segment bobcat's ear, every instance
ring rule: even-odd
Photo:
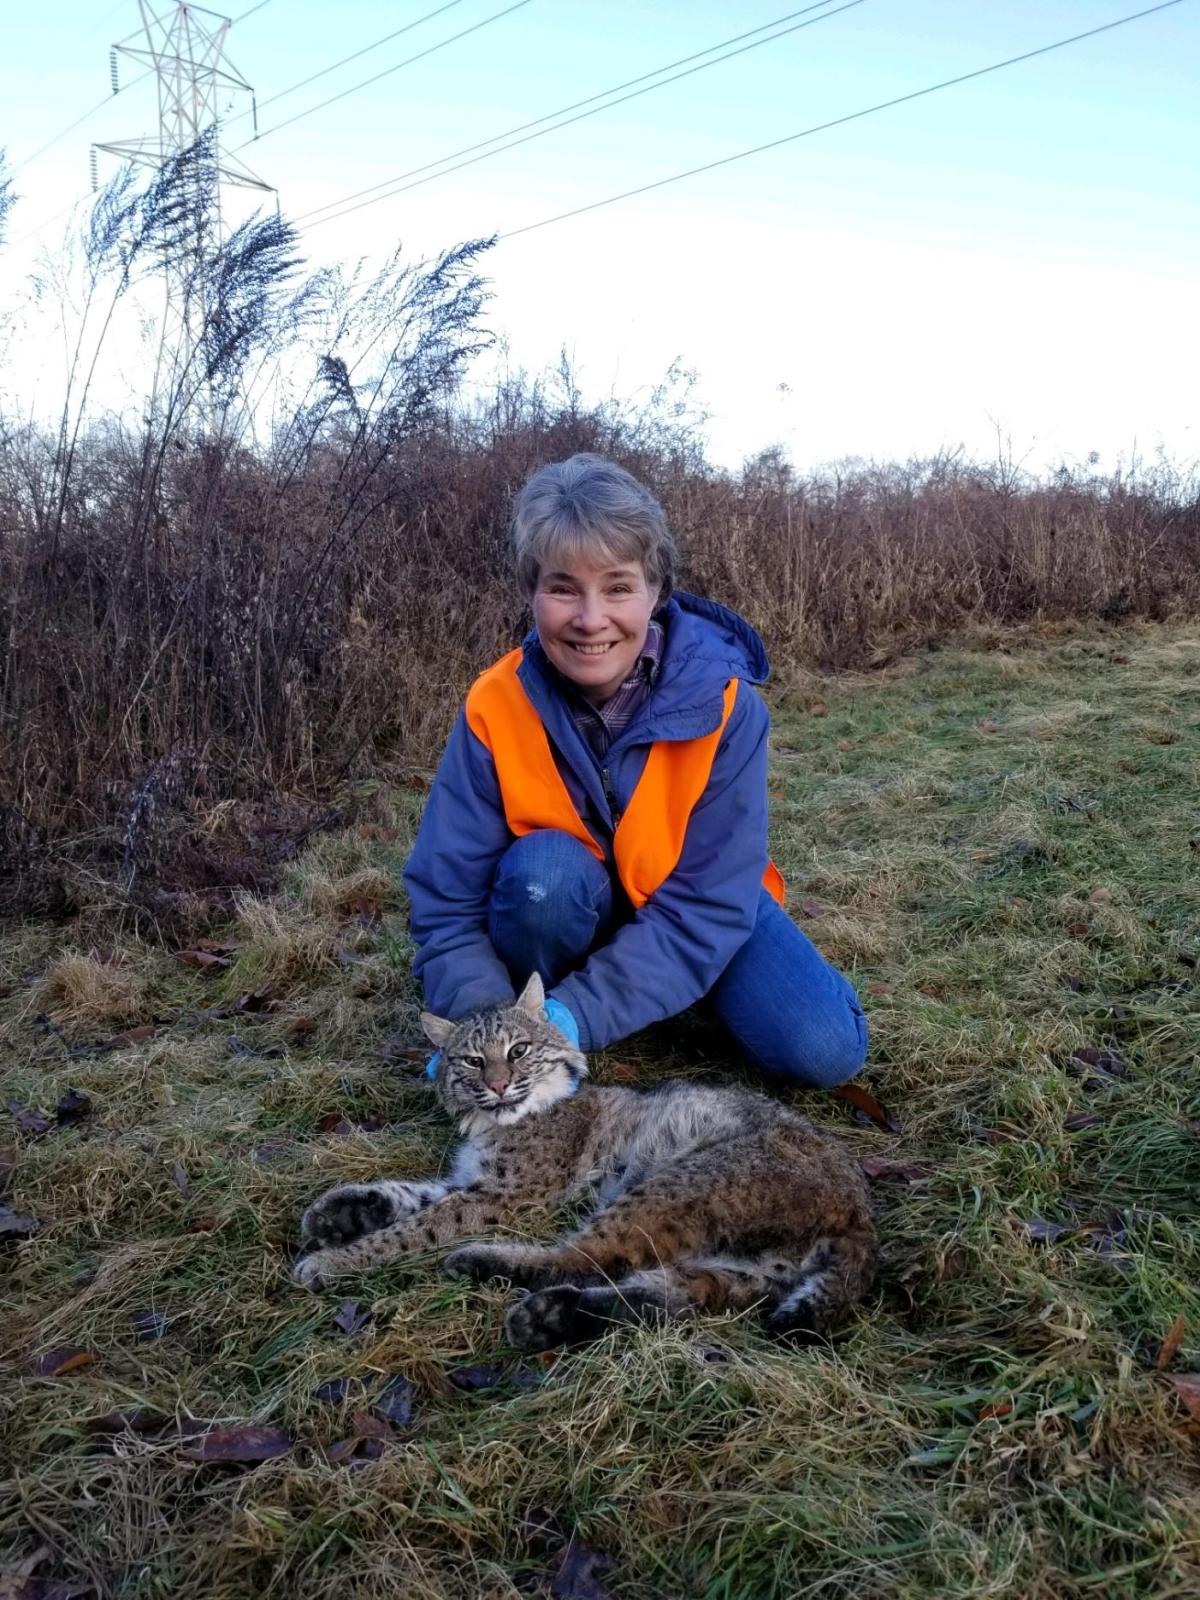
[[[455,1030],[456,1026],[454,1022],[438,1017],[430,1012],[422,1012],[420,1016],[421,1025],[427,1037],[434,1045],[439,1050],[443,1048]]]
[[[519,1007],[536,1016],[541,1016],[545,1001],[543,982],[539,974],[535,971],[530,977],[516,1002]]]

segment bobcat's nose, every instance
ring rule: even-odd
[[[484,1072],[483,1079],[485,1086],[498,1095],[502,1095],[511,1082],[511,1074],[503,1068],[499,1068]]]

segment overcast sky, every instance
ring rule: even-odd
[[[1099,451],[1106,462],[1161,445],[1178,461],[1196,458],[1197,260],[1200,235],[1200,0],[1184,3],[1066,49],[501,242],[488,260],[496,297],[489,313],[515,364],[538,369],[567,347],[590,395],[644,393],[677,357],[698,372],[715,458],[732,464],[767,444],[784,444],[801,467],[849,455],[891,458],[960,444],[987,455],[1001,434],[1035,468]],[[458,0],[404,35],[290,94],[289,87],[435,9],[435,0],[268,0],[229,30],[227,57],[258,93],[260,138],[236,153],[278,191],[283,211],[294,218],[797,10],[795,0],[530,0],[489,23],[514,0]],[[1140,8],[1133,0],[864,0],[786,36],[474,165],[303,232],[313,262],[403,247],[418,257],[470,236],[515,230],[1088,29]],[[106,95],[109,45],[139,27],[136,0],[10,0],[1,19],[0,132],[21,195],[0,260],[0,293],[10,304],[38,252],[61,241],[66,205],[87,193],[90,143],[155,131],[154,82],[122,60],[123,92],[26,166],[39,147]],[[477,30],[310,115],[309,108],[482,21]],[[231,151],[253,135],[245,96],[231,102],[222,142]]]

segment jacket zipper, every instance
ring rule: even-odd
[[[610,813],[612,825],[614,830],[619,823],[621,816],[609,769],[606,767],[602,767],[600,774],[606,800]]]

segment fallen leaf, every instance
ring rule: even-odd
[[[417,1393],[415,1386],[401,1375],[390,1378],[371,1405],[376,1415],[397,1426],[407,1425],[411,1420]]]
[[[1128,655],[1120,653],[1114,653],[1109,656],[1110,663],[1120,665],[1129,664],[1130,658]]]
[[[821,701],[815,701],[809,708],[809,714],[815,717],[824,717],[827,713],[827,706],[825,702]]]
[[[1014,1143],[1022,1142],[1026,1137],[1026,1130],[1011,1121],[1001,1121],[992,1126],[974,1125],[969,1129],[973,1138],[993,1144]]]
[[[159,1339],[167,1332],[168,1320],[164,1312],[152,1310],[144,1310],[130,1314],[129,1320],[137,1335],[138,1342],[151,1342]]]
[[[987,734],[991,734],[999,731],[999,724],[995,721],[991,719],[984,719],[979,721],[975,725],[977,730]]]
[[[1062,986],[1067,989],[1073,992],[1078,993],[1083,991],[1085,987],[1084,981],[1081,977],[1073,975],[1067,975],[1062,978]]]
[[[988,1405],[981,1410],[977,1420],[981,1422],[998,1418],[1010,1414],[1013,1409],[1012,1401],[1003,1401]]]
[[[198,948],[177,952],[175,957],[180,963],[205,972],[213,972],[231,967],[231,959],[226,955],[219,954],[213,951]]]
[[[7,1243],[31,1236],[40,1230],[41,1223],[33,1217],[19,1214],[4,1206],[0,1206],[0,1243]]]
[[[344,1403],[348,1398],[360,1396],[364,1391],[362,1379],[346,1376],[330,1380],[314,1389],[311,1394],[314,1399],[327,1404],[338,1405]]]
[[[927,1176],[926,1170],[916,1165],[906,1164],[884,1157],[868,1156],[860,1161],[860,1168],[869,1179],[880,1181],[894,1180],[909,1183],[919,1181]]]
[[[449,1382],[461,1390],[470,1392],[488,1389],[505,1382],[505,1373],[498,1367],[486,1364],[473,1364],[450,1371],[447,1375]]]
[[[356,1301],[345,1298],[331,1322],[348,1338],[360,1333],[371,1321],[372,1313],[360,1307]]]
[[[241,994],[232,1005],[232,1011],[252,1013],[275,1010],[280,1002],[273,998],[274,985],[269,983],[257,990]]]
[[[854,747],[851,741],[843,738],[838,740],[836,747],[839,752],[846,753],[852,751]]]
[[[6,1106],[21,1129],[35,1138],[50,1132],[54,1125],[51,1119],[44,1114],[15,1100],[9,1100]]]
[[[1090,901],[1097,904],[1111,901],[1113,897],[1113,892],[1110,888],[1104,887],[1098,887],[1091,892],[1089,897]]]
[[[1090,932],[1089,925],[1085,922],[1081,921],[1077,921],[1070,925],[1067,931],[1070,937],[1079,940],[1087,938]]]
[[[815,920],[823,915],[823,908],[820,902],[813,898],[804,898],[799,901],[797,908],[803,917]]]
[[[1070,1113],[1064,1120],[1064,1129],[1071,1132],[1088,1130],[1103,1125],[1105,1119],[1101,1113],[1077,1110]]]
[[[96,1361],[95,1353],[81,1347],[67,1346],[51,1350],[38,1355],[32,1363],[33,1371],[37,1376],[50,1377],[59,1377],[92,1364]]]
[[[960,1244],[952,1244],[938,1253],[934,1269],[935,1280],[939,1282],[950,1282],[960,1277],[967,1268],[968,1258],[966,1250]]]
[[[873,996],[883,996],[891,993],[891,986],[883,982],[871,982],[866,987],[867,994]]]
[[[267,1141],[253,1151],[252,1158],[257,1164],[272,1165],[286,1159],[292,1152],[294,1147],[292,1141],[284,1139],[276,1139]]]
[[[1112,1050],[1101,1047],[1081,1047],[1074,1051],[1067,1064],[1067,1070],[1076,1076],[1102,1084],[1130,1077],[1130,1070],[1127,1063]]]
[[[97,1048],[102,1053],[125,1048],[147,1041],[155,1035],[157,1028],[155,1024],[143,1024],[119,1034],[100,1044]]]
[[[997,852],[990,850],[974,850],[969,853],[969,859],[973,861],[984,863],[993,862],[997,859]]]
[[[289,1453],[294,1445],[290,1435],[281,1429],[267,1426],[243,1426],[210,1430],[199,1436],[182,1451],[184,1458],[201,1463],[254,1463],[266,1461]]]
[[[550,1591],[555,1600],[611,1600],[611,1591],[599,1581],[600,1577],[612,1571],[615,1565],[613,1559],[605,1553],[593,1550],[572,1535],[565,1549],[556,1561],[557,1569],[551,1580]]]
[[[203,1214],[191,1220],[187,1225],[185,1231],[194,1234],[216,1231],[220,1225],[219,1217],[212,1214]]]
[[[308,1036],[317,1031],[319,1024],[318,1019],[310,1016],[300,1016],[293,1019],[286,1024],[284,1031],[289,1037],[296,1038]]]
[[[865,1120],[894,1133],[899,1133],[901,1129],[899,1122],[887,1111],[885,1107],[868,1092],[857,1084],[845,1084],[833,1090],[832,1093],[852,1106],[857,1120]]]
[[[69,1090],[59,1101],[55,1108],[55,1116],[57,1123],[61,1126],[73,1125],[90,1115],[93,1106],[88,1095],[80,1091]]]
[[[1156,1361],[1156,1370],[1163,1371],[1168,1368],[1178,1352],[1186,1332],[1187,1322],[1186,1315],[1182,1310],[1174,1320],[1160,1348]]]
[[[0,1568],[0,1600],[78,1600],[95,1593],[93,1585],[85,1581],[63,1580],[34,1576],[35,1571],[50,1555],[50,1548],[43,1546],[26,1559]]]
[[[350,1436],[329,1446],[326,1452],[328,1459],[335,1464],[361,1466],[381,1457],[385,1444],[393,1437],[386,1422],[364,1410],[357,1410],[353,1417],[353,1430]]]
[[[1031,1240],[1041,1243],[1054,1243],[1074,1230],[1061,1225],[1044,1219],[1033,1219],[1026,1221],[1023,1225]]]
[[[175,1183],[181,1193],[186,1194],[188,1191],[189,1185],[186,1173],[180,1164],[176,1163],[173,1168],[172,1176]]]
[[[1179,1399],[1194,1421],[1200,1422],[1200,1373],[1171,1375],[1169,1380]]]

